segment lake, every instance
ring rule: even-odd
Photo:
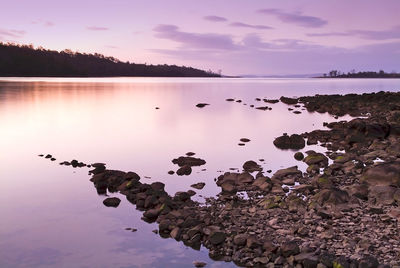
[[[245,161],[264,159],[260,164],[267,170],[275,171],[280,168],[297,165],[304,170],[306,166],[293,158],[293,151],[278,150],[272,143],[274,138],[285,133],[299,133],[323,128],[323,122],[351,119],[348,115],[337,120],[327,114],[309,113],[298,108],[301,114],[294,114],[282,103],[272,104],[256,101],[255,98],[278,98],[282,96],[303,96],[307,95],[357,93],[400,90],[400,79],[272,79],[184,78],[0,78],[0,178],[2,191],[0,197],[0,267],[191,267],[194,260],[207,262],[207,267],[233,267],[234,263],[214,262],[209,259],[206,248],[196,251],[172,239],[164,239],[152,232],[158,226],[141,221],[142,212],[138,211],[124,197],[119,208],[108,208],[103,205],[104,196],[98,194],[89,179],[87,168],[75,168],[58,165],[62,161],[75,159],[87,163],[102,162],[107,164],[107,168],[138,172],[144,182],[162,181],[169,194],[190,189],[191,183],[206,182],[204,190],[197,190],[194,199],[201,201],[203,196],[215,196],[219,191],[213,179],[233,168],[241,168]],[[168,171],[178,169],[170,160],[194,151],[197,156],[207,161],[206,165],[194,168],[190,176],[169,175]],[[52,154],[57,160],[53,162],[38,156],[38,154]],[[244,146],[237,146],[241,137],[252,140]],[[250,105],[257,107],[267,105],[273,109],[266,111],[254,109]],[[308,146],[303,151],[310,149],[323,150],[317,146]],[[195,107],[199,103],[211,104],[203,108]],[[137,228],[137,232],[126,231],[126,227]],[[243,102],[226,102],[227,97]]]

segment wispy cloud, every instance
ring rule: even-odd
[[[377,40],[399,39],[400,39],[400,25],[392,28],[388,30],[376,31],[378,30],[352,30],[344,32],[338,32],[316,33],[311,33],[307,34],[308,36],[315,37],[339,36],[356,36],[364,39]]]
[[[273,29],[272,27],[264,25],[253,25],[241,22],[234,22],[228,25],[231,25],[229,26],[236,27],[247,28],[263,30],[269,29]]]
[[[279,9],[261,9],[256,12],[266,15],[271,15],[276,17],[281,21],[287,23],[295,24],[303,27],[307,27],[316,28],[321,27],[329,23],[325,20],[318,17],[312,16],[303,15],[300,12],[292,13],[285,12]]]
[[[180,43],[182,47],[192,49],[196,48],[207,49],[230,50],[238,49],[238,46],[234,42],[230,35],[210,33],[194,33],[181,31],[178,27],[174,25],[169,25],[163,24],[159,25],[153,29],[156,34],[154,35],[158,38],[166,39]]]
[[[42,25],[47,27],[51,27],[55,25],[54,22],[50,21],[46,21],[41,19],[33,21],[30,23],[33,24]]]
[[[89,26],[85,28],[92,31],[106,31],[110,29],[106,27],[96,26]]]
[[[220,16],[211,15],[203,17],[203,19],[214,22],[225,22],[228,20],[225,18]]]
[[[320,49],[325,47],[320,45],[309,42],[297,39],[274,39],[267,42],[263,41],[259,35],[255,34],[250,34],[245,37],[242,41],[243,46],[247,49],[270,50],[279,51],[277,50],[286,51],[303,50],[301,51],[316,49]]]
[[[25,31],[21,30],[8,29],[4,29],[0,28],[0,39],[13,38],[19,38],[23,37],[26,33]]]

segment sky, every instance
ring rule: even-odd
[[[123,61],[152,64],[172,64],[189,66],[217,72],[221,70],[225,75],[275,75],[323,73],[335,69],[347,72],[354,69],[358,71],[374,70],[400,71],[400,0],[394,0],[206,0],[141,0],[98,0],[94,1],[76,0],[1,0],[0,5],[0,41],[34,45],[54,50],[70,49],[74,51],[103,54],[107,56],[113,56]]]

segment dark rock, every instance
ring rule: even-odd
[[[361,181],[374,186],[387,186],[392,185],[390,186],[400,187],[400,163],[383,163],[378,165],[370,167],[362,176]]]
[[[304,156],[303,153],[299,152],[297,152],[294,154],[294,158],[299,161],[303,160]]]
[[[53,157],[52,156],[51,154],[50,154],[48,154],[44,157],[48,159]]]
[[[246,138],[241,138],[240,141],[246,143],[246,142],[250,142],[250,139]]]
[[[181,167],[177,170],[176,174],[179,176],[188,175],[190,175],[192,171],[192,168],[189,166],[186,165]]]
[[[248,172],[261,171],[262,171],[262,170],[261,166],[256,163],[255,161],[249,160],[250,161],[246,161],[243,165],[243,169]]]
[[[106,198],[103,202],[104,205],[108,207],[118,207],[121,201],[119,198],[115,197],[110,197],[112,198]]]
[[[280,248],[282,256],[287,257],[294,255],[296,255],[300,253],[300,251],[299,247],[296,242],[297,241],[291,241],[284,243]]]
[[[186,156],[192,156],[196,154],[193,152],[188,152],[187,151]]]
[[[204,182],[198,182],[200,183],[193,184],[190,186],[196,189],[199,189],[200,190],[204,188],[205,184]]]
[[[289,105],[293,105],[298,103],[298,99],[290,98],[282,96],[280,99],[281,102]]]
[[[229,98],[225,100],[231,102],[236,101],[234,99],[230,98]]]
[[[159,217],[160,211],[161,210],[154,208],[154,209],[150,209],[144,212],[143,216],[149,220],[150,220],[154,221],[153,220],[157,219],[158,215]]]
[[[314,165],[324,166],[324,167],[328,166],[328,158],[324,155],[321,153],[312,153],[314,154],[310,154],[306,157],[305,157],[303,161],[309,166]]]
[[[196,166],[200,166],[206,164],[206,161],[202,159],[198,158],[190,157],[191,156],[186,157],[182,157],[184,156],[178,158],[171,161],[175,164],[176,164],[181,167],[185,166],[189,166],[191,167]]]
[[[174,175],[172,174],[176,173],[172,170],[168,171],[169,176],[170,175]]]
[[[216,245],[223,243],[225,241],[226,237],[225,233],[224,233],[220,231],[213,231],[208,238],[211,244]]]
[[[246,245],[247,237],[247,235],[245,234],[239,234],[235,236],[233,241],[235,245],[239,246],[243,246]]]
[[[295,134],[294,134],[290,136],[286,135],[281,136],[275,139],[273,143],[277,148],[282,149],[301,149],[305,147],[305,141],[303,137],[299,135]]]
[[[201,108],[205,107],[206,106],[210,104],[204,103],[200,103],[196,105],[196,107]]]

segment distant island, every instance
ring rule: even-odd
[[[378,72],[370,71],[359,72],[355,72],[355,70],[351,70],[353,71],[347,73],[341,72],[337,70],[333,70],[328,73],[323,74],[322,76],[318,76],[317,78],[400,78],[400,73],[394,73],[396,72],[388,73],[387,73],[382,70]]]
[[[99,53],[90,54],[74,52],[68,49],[64,50],[60,52],[52,50],[45,49],[41,47],[35,49],[32,45],[19,45],[12,43],[0,43],[0,77],[5,77],[9,76],[18,77],[116,77],[120,76],[163,77],[221,77],[221,75],[210,71],[206,71],[184,66],[168,65],[156,65],[138,64],[127,62],[123,62],[113,57],[107,57]]]

